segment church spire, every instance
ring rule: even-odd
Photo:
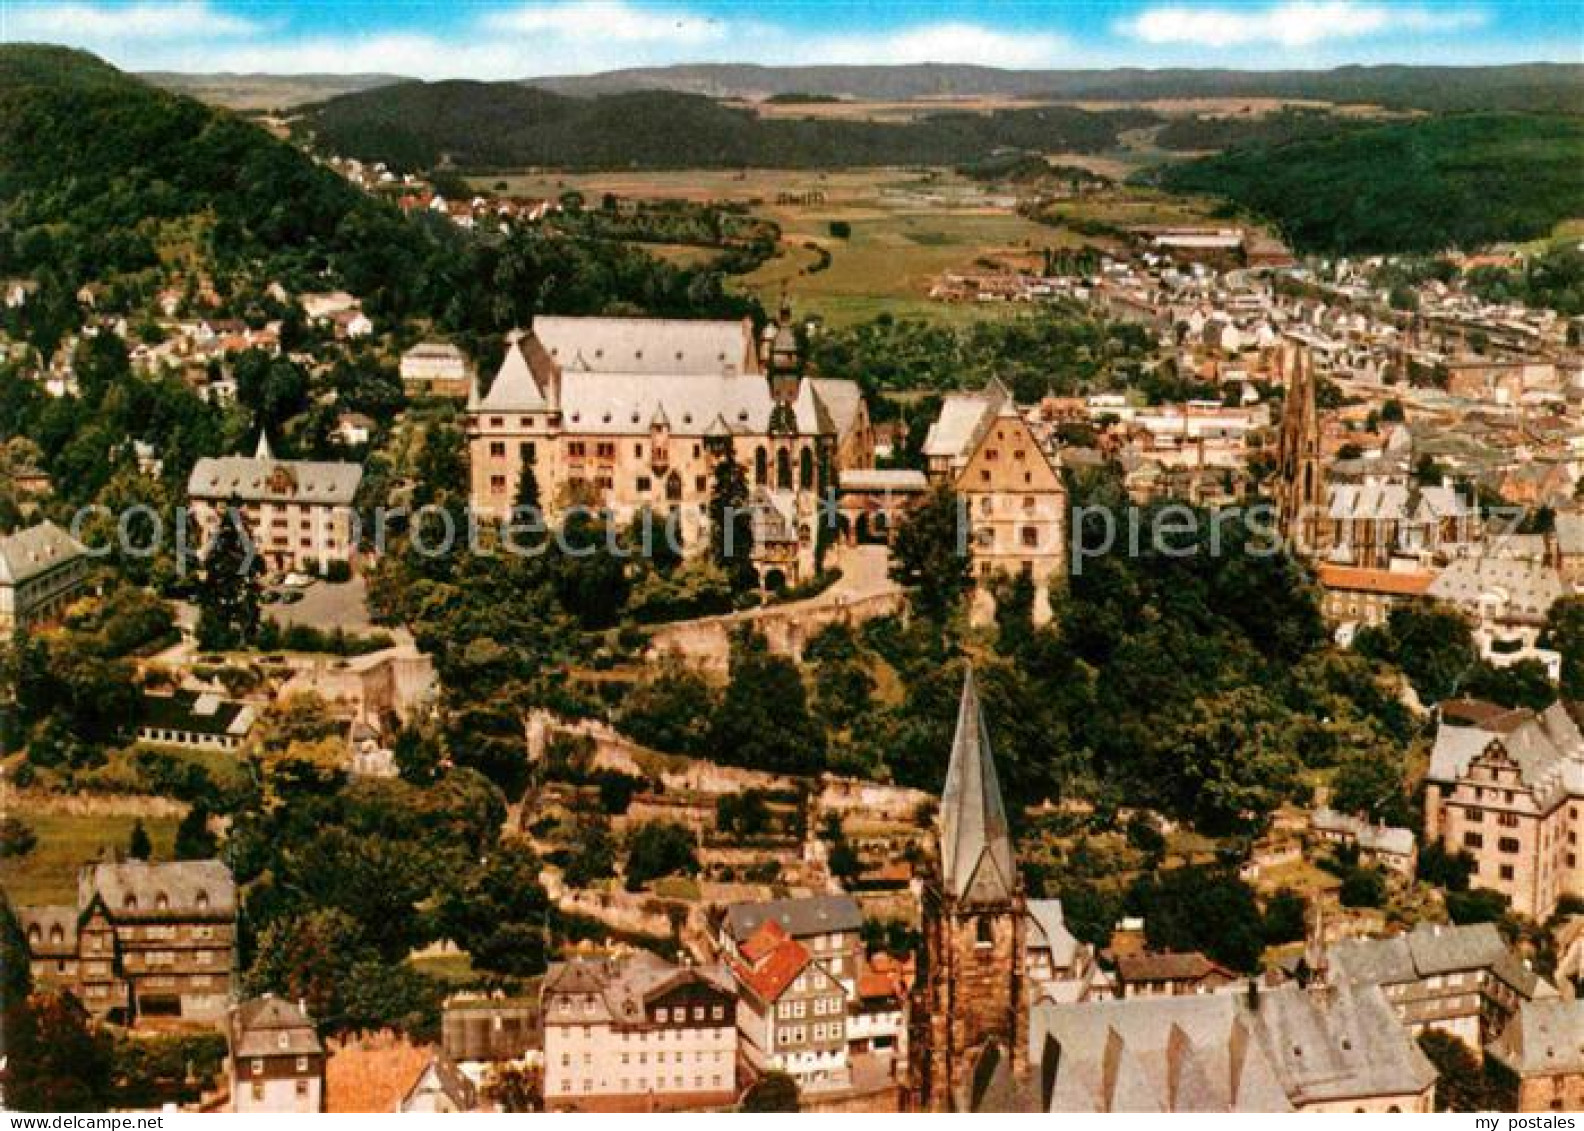
[[[1017,889],[1009,827],[971,666],[965,675],[952,751],[941,806],[941,871],[944,888],[953,899],[972,903],[1009,901]]]
[[[254,456],[256,460],[266,461],[274,459],[273,452],[268,440],[266,429],[261,429]]]

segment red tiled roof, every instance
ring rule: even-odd
[[[433,1047],[412,1045],[405,1037],[386,1032],[359,1038],[332,1048],[325,1070],[325,1108],[328,1113],[393,1113],[410,1091],[434,1055]]]
[[[745,962],[732,962],[733,973],[741,983],[753,991],[764,1002],[776,1001],[810,962],[810,952],[772,921],[767,921],[744,944],[742,949],[745,956],[751,952],[760,956]]]
[[[1434,580],[1434,574],[1353,567],[1323,563],[1317,566],[1317,575],[1321,585],[1327,589],[1383,593],[1405,596],[1419,596],[1425,594]]]

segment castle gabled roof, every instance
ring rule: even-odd
[[[941,876],[946,889],[955,899],[973,902],[996,902],[1012,899],[1016,882],[1009,827],[973,674],[971,667],[965,675],[955,736],[941,806]]]

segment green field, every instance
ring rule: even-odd
[[[0,860],[0,884],[13,904],[75,903],[77,873],[81,864],[125,850],[136,819],[132,814],[75,815],[18,811],[14,813],[35,832],[39,843],[25,857]],[[170,859],[178,818],[158,817],[143,820],[154,849],[153,859]]]
[[[477,187],[536,197],[553,197],[575,189],[591,200],[609,192],[625,198],[736,201],[775,221],[783,232],[782,253],[738,282],[772,309],[785,291],[800,313],[819,314],[833,326],[863,321],[883,312],[955,322],[1004,317],[1020,308],[1004,304],[948,304],[929,301],[928,291],[942,272],[982,270],[982,259],[1009,268],[1038,268],[1045,247],[1077,246],[1086,239],[1071,229],[1040,223],[1015,212],[1011,190],[983,186],[949,170],[885,168],[841,171],[729,170],[594,174],[520,173],[476,179]],[[1131,188],[1060,204],[1063,212],[1116,225],[1205,221],[1205,205]],[[829,226],[838,221],[850,225],[850,238],[833,237]],[[830,253],[829,267],[813,271],[820,258],[810,243]]]

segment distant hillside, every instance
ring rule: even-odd
[[[157,89],[84,53],[48,46],[0,45],[0,275],[47,277],[68,288],[90,280],[158,275],[162,255],[176,248],[214,270],[259,269],[286,280],[316,281],[327,268],[348,286],[376,288],[395,262],[411,261],[418,249],[418,232],[391,207],[379,204],[297,150],[236,115]]]
[[[196,98],[211,105],[242,111],[282,110],[320,101],[342,94],[358,92],[405,81],[401,76],[380,74],[320,74],[286,75],[218,73],[192,74],[165,72],[145,72],[138,77],[159,87]]]
[[[1068,107],[1044,107],[980,114],[944,112],[904,123],[832,119],[763,118],[702,96],[659,91],[574,98],[514,83],[412,82],[332,99],[303,113],[300,122],[329,151],[409,168],[426,168],[445,160],[471,168],[539,165],[579,169],[726,167],[825,167],[957,163],[979,159],[1003,147],[1097,152],[1115,145],[1119,131],[1157,121],[1152,114],[1130,110],[1095,113]]]
[[[1234,148],[1222,154],[1155,170],[1151,177],[1168,189],[1224,196],[1273,220],[1293,246],[1306,251],[1353,253],[1436,250],[1542,236],[1562,219],[1584,216],[1584,117],[1487,113],[1450,116],[1351,129],[1333,136]]]
[[[1513,109],[1584,112],[1584,65],[1528,64],[1494,67],[1351,66],[1325,71],[1256,72],[1221,70],[1149,70],[1017,71],[971,65],[839,66],[774,67],[720,64],[627,69],[586,76],[549,76],[524,80],[529,84],[563,94],[583,96],[660,89],[719,97],[750,98],[813,91],[866,100],[912,99],[935,96],[1042,96],[1057,100],[1137,100],[1225,97],[1266,97],[1377,104],[1390,107],[1432,110]]]

